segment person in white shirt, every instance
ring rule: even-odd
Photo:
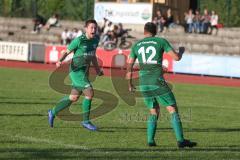
[[[67,38],[68,29],[67,28],[62,32],[61,37],[61,43],[62,45],[66,45],[67,44],[67,40],[68,36]]]
[[[71,36],[72,40],[76,38],[78,33],[78,29],[77,28],[73,28],[72,33],[72,38]]]
[[[186,13],[185,20],[187,24],[187,31],[188,33],[192,33],[193,28],[194,26],[193,25],[194,13],[193,15],[191,8],[188,13],[187,15]]]
[[[72,42],[73,36],[73,32],[70,30],[68,30],[67,35],[67,44],[70,44],[71,40]]]
[[[107,24],[104,29],[101,42],[99,43],[102,44],[103,44],[108,41],[111,36],[112,33],[114,29],[114,26],[112,22],[110,21],[108,21]]]
[[[59,18],[58,14],[54,14],[53,16],[49,18],[45,26],[44,27],[48,30],[50,30],[51,27],[60,27],[61,25],[59,23]]]
[[[211,17],[210,21],[211,25],[211,29],[210,34],[212,33],[213,29],[217,29],[218,21],[218,16],[215,11],[212,11],[211,13]]]
[[[76,37],[80,37],[83,33],[81,29],[78,29],[78,31]]]

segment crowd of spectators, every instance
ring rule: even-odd
[[[194,13],[192,9],[189,9],[189,11],[184,13],[184,18],[185,22],[184,26],[186,33],[194,33],[211,34],[214,29],[218,29],[219,26],[218,21],[218,16],[215,11],[211,11],[211,14],[209,14],[208,10],[205,8],[202,15],[197,9]],[[129,29],[124,29],[122,23],[114,24],[110,21],[108,19],[104,18],[102,26],[98,26],[98,33],[101,37],[101,41],[100,44],[103,44],[108,41],[112,41],[117,43],[119,38],[125,35],[129,36],[128,33]],[[162,14],[162,10],[157,10],[154,19],[153,17],[153,21],[158,27],[158,32],[162,32],[167,29],[173,28],[179,24],[179,20],[173,16],[171,8],[166,10],[166,13]],[[53,14],[47,21],[45,18],[38,14],[33,21],[34,25],[32,33],[40,33],[41,29],[43,28],[48,31],[53,27],[61,27],[58,14]],[[66,45],[70,43],[73,39],[82,35],[82,30],[75,28],[71,29],[65,28],[61,35],[61,44]]]
[[[174,22],[174,17],[172,13],[172,10],[169,8],[166,13],[167,14],[162,14],[161,10],[157,10],[156,12],[156,16],[153,19],[153,23],[155,23],[158,27],[159,32],[163,32],[164,30],[168,28],[172,28],[176,26],[179,22]]]
[[[114,43],[118,43],[118,38],[119,38],[125,35],[128,37],[129,37],[128,32],[131,29],[124,29],[122,23],[114,24],[110,21],[108,19],[104,18],[103,20],[103,24],[100,28],[99,26],[99,34],[101,37],[101,42],[99,43],[103,44],[108,41],[113,41]]]
[[[185,20],[186,24],[185,27],[185,31],[188,33],[197,33],[208,34],[212,34],[213,29],[218,29],[218,16],[215,11],[212,11],[210,15],[207,9],[204,9],[203,15],[202,16],[198,10],[195,11],[195,15],[191,9],[187,12],[189,13],[185,13]]]
[[[100,45],[102,45],[106,42],[111,41],[115,43],[118,43],[118,38],[123,37],[121,36],[126,35],[127,37],[131,37],[128,35],[128,31],[131,29],[124,29],[122,23],[115,24],[109,20],[105,18],[103,20],[102,26],[98,26],[97,33],[99,35],[100,39]],[[74,28],[71,30],[70,30],[66,28],[62,33],[61,36],[61,44],[66,45],[70,43],[73,39],[82,35],[83,33],[84,32],[80,29]]]
[[[219,26],[218,21],[218,16],[215,11],[212,11],[210,15],[207,9],[204,9],[204,10],[203,14],[200,14],[200,13],[197,9],[194,13],[192,9],[189,10],[189,11],[184,14],[185,22],[185,24],[183,24],[186,32],[189,33],[197,33],[208,34],[212,34],[212,32],[215,28],[217,30]],[[157,10],[156,13],[155,18],[154,16],[153,21],[158,27],[158,31],[161,32],[169,28],[172,28],[178,25],[179,25],[179,20],[174,17],[170,8],[166,11],[165,15],[164,13],[163,15],[161,10]],[[174,22],[174,18],[176,19]]]
[[[66,45],[70,43],[71,41],[77,37],[81,36],[83,33],[81,29],[74,28],[71,30],[70,31],[67,27],[61,34],[61,44]]]

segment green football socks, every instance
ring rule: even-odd
[[[86,124],[87,123],[89,122],[90,112],[92,99],[88,99],[84,98],[82,105],[83,113],[83,120]]]
[[[179,115],[177,112],[173,112],[172,114],[171,112],[171,121],[173,129],[175,133],[176,138],[178,142],[183,142],[184,140],[182,125]]]
[[[57,104],[52,110],[53,115],[55,116],[62,110],[68,107],[72,104],[72,102],[69,98],[69,96],[64,96]]]
[[[148,143],[154,143],[154,139],[156,131],[157,125],[157,115],[151,115],[148,117],[147,126],[147,137]]]

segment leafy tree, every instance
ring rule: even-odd
[[[44,15],[45,17],[49,17],[50,16],[54,13],[58,13],[63,19],[76,20],[84,20],[88,18],[92,18],[93,16],[93,12],[94,0],[39,0],[37,1],[38,5],[38,13]]]
[[[216,11],[216,12],[219,16],[219,23],[223,23],[226,26],[240,26],[240,1],[238,0],[200,0],[200,7],[202,12],[206,7],[209,11],[213,10]]]
[[[0,16],[24,17],[34,17],[35,15],[34,10],[40,14],[47,18],[51,16],[54,13],[58,13],[62,19],[77,20],[84,20],[89,18],[93,18],[93,14],[94,0],[0,0]],[[215,10],[219,16],[219,22],[224,24],[226,26],[240,26],[240,0],[199,0],[201,12],[205,7],[209,10]]]
[[[8,16],[11,12],[11,10],[12,0],[1,0],[0,3],[1,8],[0,9],[1,15],[6,16]]]
[[[57,13],[59,14],[61,18],[65,19],[74,20],[84,20],[88,18],[93,18],[93,14],[94,0],[0,0],[0,14],[1,16],[22,17],[34,17],[35,15],[34,10],[34,6],[37,6],[36,11],[41,15],[47,18],[51,16],[52,14]]]

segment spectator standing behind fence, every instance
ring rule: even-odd
[[[188,33],[192,33],[193,27],[193,22],[194,16],[191,9],[190,9],[188,13],[185,15],[185,19],[187,26],[187,31]]]
[[[128,37],[129,36],[128,33],[128,29],[124,29],[122,23],[118,23],[116,33],[117,37],[123,37],[121,36],[126,35]],[[115,27],[115,29],[116,29],[116,28]]]
[[[104,27],[103,34],[107,34],[109,31],[113,31],[114,27],[113,23],[110,21],[108,21],[106,26]]]
[[[167,10],[167,14],[165,26],[168,28],[173,28],[174,26],[174,17],[170,8]]]
[[[68,31],[67,27],[61,34],[61,43],[62,45],[66,45],[68,40],[68,35],[67,37]]]
[[[101,27],[100,26],[100,31],[99,31],[101,35],[104,31],[105,29],[105,28],[108,24],[109,23],[108,19],[104,18],[103,19],[103,23]]]
[[[194,32],[196,33],[200,33],[200,28],[201,16],[199,11],[197,9],[195,12],[195,15],[193,19]]]
[[[68,30],[67,35],[67,44],[70,44],[71,40],[72,42],[73,36],[72,30]]]
[[[206,9],[204,9],[204,13],[201,19],[201,28],[200,32],[206,34],[207,33],[210,26],[210,22],[211,18],[209,14],[208,15],[208,10]]]
[[[72,36],[71,39],[75,39],[78,35],[78,29],[77,28],[73,28],[72,32]]]
[[[109,20],[104,28],[103,33],[103,34],[101,42],[101,44],[103,44],[111,38],[113,30],[114,30],[114,26],[112,22],[110,21]]]
[[[60,27],[59,18],[58,14],[54,14],[53,16],[49,18],[45,26],[46,29],[49,30],[50,30],[51,27]]]
[[[114,24],[113,29],[110,33],[110,40],[116,44],[118,43],[118,33],[119,29],[118,31],[118,25],[115,25]]]
[[[215,11],[212,11],[211,14],[211,20],[210,18],[211,27],[210,34],[212,34],[213,29],[217,29],[215,30],[219,29],[217,28],[218,22],[218,16]]]
[[[72,40],[72,31],[66,28],[62,33],[61,36],[61,42],[64,46],[65,45],[69,44]]]
[[[80,37],[83,33],[81,29],[78,29],[77,36],[78,37]]]

